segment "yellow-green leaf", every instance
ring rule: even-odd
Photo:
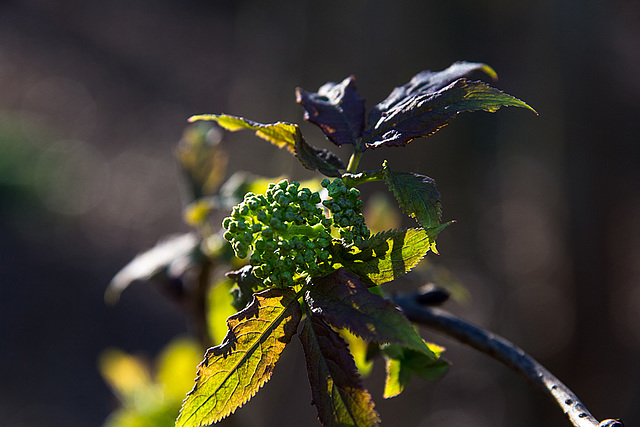
[[[177,427],[202,426],[214,423],[228,416],[252,398],[262,385],[270,379],[276,362],[279,358],[284,348],[294,334],[301,318],[301,311],[297,296],[294,291],[287,289],[270,289],[255,295],[251,304],[227,320],[229,331],[223,343],[208,350],[203,361],[198,368],[195,386],[187,395],[176,423]]]
[[[222,133],[219,129],[215,129],[211,123],[199,123],[186,127],[175,154],[179,162],[186,179],[190,192],[190,201],[213,195],[224,179],[228,160],[228,156],[219,143],[221,139]]]
[[[407,230],[392,230],[374,235],[358,248],[350,247],[351,253],[344,254],[340,262],[350,270],[359,276],[369,281],[369,285],[379,285],[393,280],[411,270],[425,255],[430,250],[435,250],[435,237],[432,232],[422,229],[409,229]]]
[[[171,341],[162,351],[158,358],[157,365],[157,373],[156,380],[162,387],[165,399],[179,404],[192,385],[193,381],[193,369],[200,361],[202,354],[202,348],[195,340],[187,338],[179,338]]]
[[[193,116],[188,120],[191,122],[203,120],[215,121],[223,128],[232,132],[244,129],[255,130],[257,136],[270,142],[278,147],[286,149],[298,158],[305,167],[311,170],[317,170],[325,175],[339,177],[341,169],[345,169],[343,162],[334,154],[327,150],[313,147],[306,143],[303,137],[298,125],[284,122],[279,122],[271,124],[263,124],[239,117],[227,115],[204,114]]]
[[[209,333],[213,343],[218,343],[222,341],[227,332],[226,319],[236,313],[236,311],[233,306],[233,297],[230,291],[233,285],[233,281],[226,277],[213,285],[210,289],[207,296],[207,322]]]
[[[425,379],[432,380],[436,380],[445,375],[449,367],[449,363],[440,357],[445,348],[429,343],[424,342],[432,352],[433,356],[429,356],[408,348],[393,344],[382,347],[382,353],[386,360],[386,376],[385,387],[383,396],[385,399],[394,397],[398,395],[403,391],[410,381],[412,374],[415,374]]]

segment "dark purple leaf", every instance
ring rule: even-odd
[[[320,319],[312,315],[303,320],[303,327],[299,336],[303,345],[313,400],[318,412],[318,418],[324,426],[377,426],[380,420],[374,408],[374,404],[368,391],[364,388],[358,375],[356,366],[346,343],[341,337]]]
[[[414,76],[410,82],[400,87],[396,87],[388,97],[382,102],[373,107],[369,115],[369,125],[372,126],[378,121],[384,112],[389,110],[398,104],[405,101],[412,96],[422,93],[432,93],[437,91],[448,85],[454,81],[467,76],[476,71],[483,71],[495,80],[497,76],[494,70],[486,64],[467,62],[456,62],[446,69],[438,72],[434,72],[427,70],[421,72]]]
[[[347,328],[356,335],[368,340],[384,343],[397,343],[429,355],[432,353],[417,333],[408,319],[403,315],[395,304],[381,297],[370,292],[357,276],[343,268],[323,277],[313,278],[311,286],[305,295],[305,300],[310,307],[314,315],[319,316],[328,323],[337,328]]]
[[[356,144],[356,140],[361,137],[364,126],[365,112],[365,102],[357,93],[354,76],[350,76],[340,83],[328,83],[319,88],[318,93],[308,92],[300,88],[296,89],[296,101],[303,106],[305,110],[304,119],[320,127],[330,141],[339,146],[346,144]]]
[[[504,106],[515,106],[535,111],[524,102],[503,92],[489,86],[485,83],[477,81],[473,82],[462,78],[434,92],[422,91],[412,94],[393,104],[391,108],[383,112],[379,119],[365,130],[363,137],[363,143],[366,148],[376,148],[384,145],[389,146],[403,146],[415,138],[430,136],[455,118],[461,112],[481,111],[494,112]]]

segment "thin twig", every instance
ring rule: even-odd
[[[423,306],[416,301],[417,294],[395,296],[393,300],[411,321],[432,328],[452,337],[490,356],[506,365],[538,386],[557,403],[574,426],[579,427],[624,427],[621,421],[611,419],[598,422],[573,392],[543,366],[514,344],[501,337],[465,321],[446,311],[438,308]]]

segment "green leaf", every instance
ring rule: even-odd
[[[270,379],[275,364],[286,345],[295,333],[301,318],[301,311],[297,295],[292,290],[270,289],[255,295],[252,303],[242,311],[227,319],[229,331],[223,343],[208,350],[203,361],[198,368],[195,386],[186,397],[175,425],[180,427],[209,425],[225,418],[253,397],[262,385]]]
[[[373,236],[357,247],[353,246],[339,256],[341,263],[352,272],[366,280],[368,285],[373,286],[392,281],[409,271],[419,263],[429,250],[435,251],[435,236],[445,225],[433,230],[416,229],[400,230],[390,230]]]
[[[284,148],[298,158],[307,169],[316,170],[327,176],[337,177],[341,175],[338,169],[345,169],[343,162],[334,154],[327,150],[314,147],[306,143],[297,124],[281,122],[270,124],[262,124],[238,117],[223,114],[221,115],[206,114],[193,116],[188,120],[192,122],[202,120],[216,121],[223,128],[232,132],[244,129],[255,130],[257,136],[270,142],[280,148]]]
[[[216,281],[209,289],[207,295],[207,310],[206,317],[209,334],[212,343],[216,343],[221,342],[224,338],[227,332],[226,319],[234,314],[242,308],[246,307],[246,302],[241,308],[237,309],[233,306],[234,298],[231,292],[234,282],[230,278],[225,277]]]
[[[176,403],[176,413],[180,403],[193,384],[193,367],[199,363],[202,356],[202,348],[194,339],[188,338],[178,338],[171,341],[162,351],[158,358],[156,365],[157,374],[156,377],[158,383],[162,385],[164,398]]]
[[[412,140],[419,137],[428,137],[450,122],[460,113],[464,112],[481,111],[494,112],[502,107],[513,106],[534,110],[524,102],[516,98],[479,81],[470,81],[462,78],[435,92],[423,91],[410,95],[387,110],[380,117],[375,123],[371,123],[362,136],[365,148],[376,148],[384,145],[389,146],[404,146]]]
[[[346,328],[362,338],[380,343],[396,343],[431,356],[432,354],[411,323],[392,302],[370,292],[357,276],[343,268],[325,276],[313,278],[309,289],[305,295],[305,300],[314,314],[321,317],[324,321],[337,328]]]
[[[192,201],[213,195],[224,179],[228,160],[228,156],[219,143],[222,136],[222,132],[208,123],[197,123],[186,127],[175,154],[179,162],[190,189]]]
[[[369,350],[370,342],[367,341],[353,334],[347,329],[340,329],[339,334],[347,343],[357,368],[358,373],[362,376],[368,376],[373,368],[373,361],[370,357]]]
[[[357,140],[361,135],[364,127],[365,109],[365,102],[357,93],[354,76],[350,76],[338,84],[333,82],[327,83],[320,88],[317,93],[308,92],[300,88],[296,88],[296,101],[304,107],[305,111],[304,119],[315,124],[322,129],[328,139],[337,145],[350,144],[355,145]]]
[[[404,212],[415,219],[423,228],[428,229],[436,227],[440,225],[441,215],[441,210],[440,195],[435,182],[432,178],[422,175],[414,173],[402,172],[394,172],[389,169],[387,161],[383,161],[383,169],[385,181],[395,197],[399,205]]]
[[[383,396],[385,399],[394,397],[398,395],[403,391],[410,381],[412,374],[415,374],[427,380],[436,380],[445,375],[449,367],[449,363],[440,358],[443,348],[427,342],[427,344],[435,356],[429,356],[411,349],[392,344],[382,347],[381,349],[386,361],[386,376],[385,387]]]
[[[318,417],[322,424],[329,427],[360,426],[365,427],[378,425],[380,420],[374,408],[374,404],[369,393],[363,386],[357,373],[355,364],[344,340],[334,331],[320,319],[313,315],[308,315],[303,322],[303,327],[299,337],[303,345],[312,393],[313,403],[316,407],[318,412]]]

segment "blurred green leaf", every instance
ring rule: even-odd
[[[208,425],[219,421],[229,415],[252,398],[262,385],[270,379],[274,366],[285,346],[291,339],[301,319],[301,311],[297,295],[291,290],[271,289],[255,295],[252,303],[243,310],[227,319],[229,330],[222,344],[207,351],[204,361],[199,365],[195,385],[186,397],[176,423],[179,427]]]
[[[230,131],[237,131],[243,129],[255,130],[257,136],[270,142],[280,148],[284,148],[298,158],[307,169],[316,170],[327,176],[340,177],[340,169],[346,168],[340,159],[330,151],[313,147],[306,143],[298,126],[299,125],[282,122],[270,124],[262,124],[239,117],[224,115],[205,114],[193,116],[188,120],[192,122],[202,120],[216,121],[221,127]]]
[[[377,233],[392,229],[398,229],[401,225],[401,214],[396,204],[392,202],[390,198],[385,193],[379,192],[373,194],[367,201],[363,209],[363,213],[365,217],[365,223],[372,233]]]
[[[223,181],[228,161],[228,157],[219,143],[221,136],[221,131],[206,123],[196,123],[186,127],[175,154],[180,164],[191,192],[191,200],[196,200],[213,195]]]
[[[303,321],[303,326],[299,337],[303,345],[312,393],[313,403],[317,407],[319,421],[326,426],[359,426],[366,427],[378,425],[380,420],[374,408],[374,404],[369,393],[363,386],[346,343],[341,337],[320,319],[313,315],[309,315]]]
[[[140,390],[150,387],[152,383],[150,369],[142,360],[123,351],[118,349],[110,349],[104,351],[100,356],[98,363],[99,371],[106,382],[122,402],[133,399],[136,393]]]
[[[193,368],[201,359],[202,349],[193,339],[179,338],[171,341],[157,358],[155,369],[157,373],[154,377],[148,363],[143,359],[115,349],[108,350],[102,353],[99,359],[99,371],[122,405],[111,413],[105,422],[104,427],[169,427],[174,425],[183,397],[193,383]]]
[[[355,145],[362,134],[365,118],[365,101],[358,95],[355,84],[355,77],[351,76],[338,83],[329,82],[320,87],[317,93],[308,92],[300,88],[296,88],[296,101],[304,107],[305,111],[304,119],[320,127],[329,140],[339,146],[346,144]]]
[[[165,398],[174,402],[181,402],[185,394],[189,391],[193,384],[193,368],[201,361],[203,350],[199,344],[194,340],[189,338],[179,338],[171,341],[162,351],[158,358],[157,365],[157,382],[162,385],[165,396]]]
[[[212,343],[222,342],[228,330],[227,326],[226,319],[236,313],[238,310],[234,308],[233,303],[234,299],[231,293],[231,290],[234,284],[233,280],[226,277],[211,285],[207,297],[207,323]],[[197,365],[196,362],[192,367]]]

